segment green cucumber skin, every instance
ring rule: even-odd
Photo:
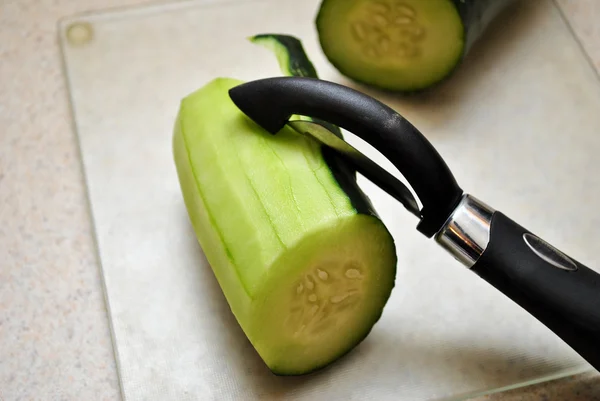
[[[370,200],[362,191],[358,185],[355,170],[350,167],[345,161],[335,154],[335,152],[321,145],[321,151],[324,159],[331,171],[334,177],[340,186],[348,196],[353,206],[358,213],[371,215],[379,218]],[[290,35],[269,33],[252,36],[251,41],[257,43],[261,41],[272,40],[279,44],[285,49],[289,67],[282,72],[290,76],[301,76],[314,78],[318,78],[317,72],[307,55],[301,42],[298,38]],[[322,124],[339,137],[344,139],[340,128],[325,121],[313,119],[316,122]]]
[[[343,65],[330,58],[325,54],[329,61],[341,74],[357,83],[372,87],[384,92],[393,93],[400,93],[407,96],[419,94],[432,89],[451,78],[467,56],[474,45],[494,20],[500,14],[509,6],[519,0],[448,0],[453,4],[457,11],[462,22],[464,46],[461,53],[452,67],[448,69],[447,73],[441,76],[430,84],[426,86],[412,89],[392,89],[367,82],[347,72]],[[334,1],[352,1],[350,0],[322,0],[320,7],[314,22],[318,33],[320,24],[322,23],[322,11],[326,3]],[[319,40],[323,49],[325,47],[319,34]]]
[[[308,57],[300,40],[294,36],[282,34],[265,33],[253,36],[250,40],[255,43],[262,41],[267,41],[272,40],[276,42],[286,50],[289,64],[285,73],[291,76],[310,77],[317,78],[317,72],[312,62]]]
[[[509,6],[518,0],[452,0],[452,1],[458,12],[463,23],[465,42],[462,58],[466,57],[473,46],[499,14],[501,13]]]

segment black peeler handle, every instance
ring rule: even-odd
[[[470,195],[465,195],[455,211],[436,237],[436,241],[479,276],[523,308],[554,332],[600,372],[600,274],[563,253],[500,212],[496,211]]]
[[[472,268],[474,272],[533,315],[567,343],[600,372],[600,275],[554,248],[500,212],[495,212],[491,222],[490,241],[485,251]]]

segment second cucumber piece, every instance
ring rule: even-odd
[[[387,90],[405,92],[421,90],[433,86],[451,75],[483,32],[502,10],[516,0],[323,0],[316,21],[321,46],[329,61],[343,74],[356,81]]]

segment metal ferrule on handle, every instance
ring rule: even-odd
[[[439,232],[435,235],[435,240],[456,259],[469,268],[473,266],[484,252],[489,244],[490,238],[491,223],[494,210],[489,206],[471,195],[465,194],[456,208]]]

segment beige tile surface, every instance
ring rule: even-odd
[[[118,381],[98,268],[96,262],[83,181],[61,65],[56,33],[56,22],[61,17],[83,11],[149,2],[140,0],[0,0],[0,399],[7,400],[120,400]],[[585,401],[600,400],[600,376],[590,375],[531,387],[487,398],[493,400],[562,400]],[[596,0],[558,0],[596,66],[600,68],[600,3]]]
[[[59,17],[81,11],[125,3],[121,1],[71,1],[1,0],[0,6],[0,394],[4,401],[25,400],[119,400],[119,389],[107,319],[95,256],[75,135],[73,131],[57,41],[56,22]]]
[[[598,17],[600,14],[600,2],[596,0],[556,0],[556,2],[561,8],[565,16],[568,20],[574,32],[579,39],[583,47],[589,55],[592,62],[595,65],[596,69],[600,69],[600,24],[598,24]]]

